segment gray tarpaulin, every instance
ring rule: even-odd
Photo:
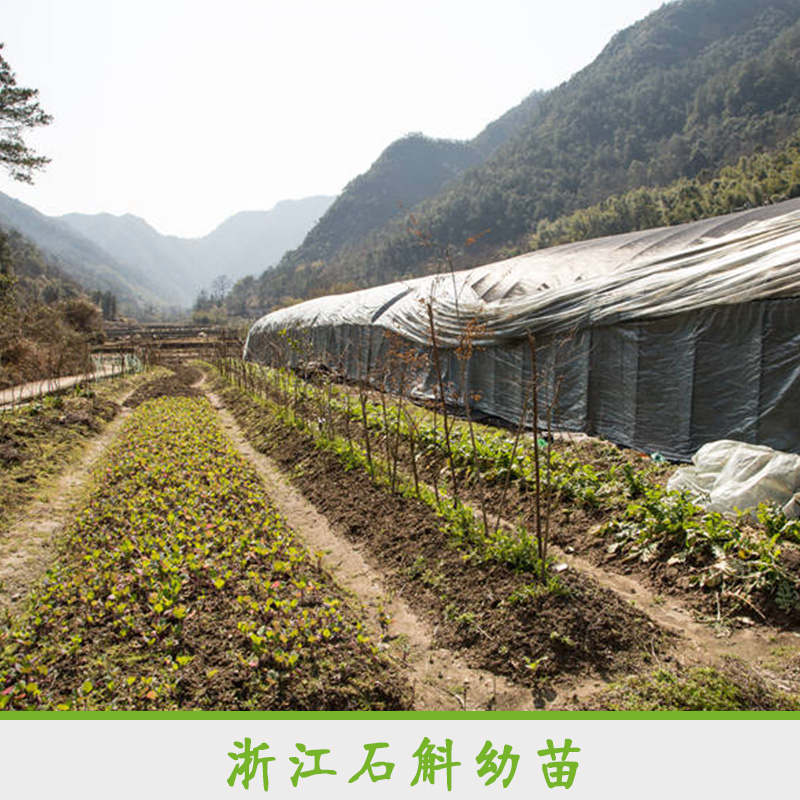
[[[432,395],[436,383],[430,352],[430,307],[451,403],[472,397],[474,410],[515,423],[524,406],[532,375],[528,333],[536,337],[538,382],[544,409],[554,396],[553,421],[559,428],[596,434],[625,445],[686,461],[704,443],[725,437],[800,453],[800,199],[671,228],[631,233],[551,248],[473,269],[405,281],[348,294],[323,297],[271,313],[251,326],[244,357],[265,363],[279,358],[326,360],[354,379],[384,380],[388,371],[398,372],[397,350],[416,349],[422,355],[412,389],[417,395]],[[457,350],[469,325],[474,351],[468,363]]]

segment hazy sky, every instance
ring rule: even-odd
[[[39,88],[41,106],[55,118],[49,127],[28,135],[27,142],[53,161],[30,188],[0,173],[0,190],[47,213],[136,213],[165,234],[201,236],[238,210],[268,209],[282,199],[337,193],[355,176],[365,171],[387,145],[406,133],[418,131],[434,137],[468,139],[535,89],[554,87],[590,62],[613,34],[663,4],[661,0],[329,0],[135,0],[2,0],[0,40],[20,86]]]

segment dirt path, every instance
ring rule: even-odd
[[[258,452],[250,445],[233,417],[216,394],[206,390],[207,396],[220,415],[226,432],[246,458],[254,465],[265,482],[269,495],[294,532],[314,552],[323,552],[322,562],[341,586],[348,590],[363,607],[365,620],[373,635],[407,676],[414,689],[414,706],[416,710],[488,709],[531,710],[543,704],[530,690],[513,684],[504,677],[468,667],[458,654],[435,646],[435,630],[414,614],[404,600],[386,591],[379,570],[368,563],[360,551],[332,529],[327,520],[293,487],[269,458]]]
[[[800,645],[800,633],[776,628],[762,624],[738,628],[716,624],[714,620],[698,621],[693,611],[676,597],[660,595],[630,577],[605,570],[578,556],[564,553],[551,546],[552,551],[571,567],[591,576],[603,585],[613,590],[633,603],[664,628],[681,636],[675,655],[691,663],[700,660],[706,663],[724,656],[737,656],[753,664],[766,654],[772,646]]]
[[[768,681],[783,691],[797,691],[800,687],[787,685],[781,680],[774,679],[768,664],[773,653],[783,652],[784,659],[800,653],[800,632],[778,628],[763,624],[754,624],[736,628],[711,620],[699,621],[692,609],[673,596],[658,594],[633,578],[606,570],[578,556],[565,553],[551,544],[551,553],[570,568],[592,577],[603,586],[612,590],[648,615],[654,622],[675,635],[669,654],[662,659],[684,667],[719,665],[727,657],[734,657],[744,662]],[[582,700],[602,688],[602,682],[589,680],[577,685],[570,694],[574,699]]]
[[[43,490],[43,496],[25,509],[18,519],[0,539],[0,612],[11,607],[25,596],[31,587],[50,565],[55,554],[53,544],[56,538],[74,518],[76,511],[85,495],[93,470],[117,434],[129,411],[123,407],[117,417],[108,424],[100,434],[88,441],[78,461],[69,467],[48,487]],[[118,400],[121,404],[132,390]]]
[[[515,686],[505,678],[469,668],[457,654],[435,646],[435,631],[413,614],[402,599],[387,595],[377,571],[368,565],[359,551],[333,532],[325,519],[290,485],[267,457],[256,452],[245,439],[234,419],[223,407],[219,399],[209,392],[209,398],[220,414],[225,430],[239,449],[254,465],[267,485],[269,495],[298,536],[314,551],[324,552],[323,562],[343,588],[349,591],[364,610],[365,621],[375,638],[407,675],[414,688],[415,709],[473,709],[492,708],[526,710],[536,708],[531,690]],[[123,406],[117,417],[98,435],[87,443],[80,458],[43,491],[43,496],[27,508],[0,541],[0,610],[11,609],[25,598],[29,590],[52,563],[56,554],[54,544],[59,535],[73,519],[91,484],[92,473],[131,412]],[[132,391],[119,399],[122,404]]]

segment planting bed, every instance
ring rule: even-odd
[[[169,373],[158,377],[138,387],[125,401],[124,406],[131,408],[135,408],[148,400],[166,396],[175,396],[198,397],[203,393],[193,386],[203,376],[198,370],[190,367],[180,366]]]
[[[686,700],[664,706],[703,709],[707,702],[756,708],[793,707],[799,683],[794,665],[799,651],[790,633],[797,617],[798,572],[795,554],[799,527],[772,509],[761,508],[759,524],[707,514],[664,487],[670,465],[599,441],[540,438],[534,447],[533,438],[449,418],[446,438],[441,408],[420,409],[385,393],[330,383],[325,375],[309,383],[288,372],[235,362],[218,364],[229,386],[225,395],[254,443],[295,474],[295,483],[353,538],[371,550],[377,567],[389,570],[393,585],[436,620],[441,641],[465,649],[474,662],[531,684],[540,695],[569,677],[583,693],[587,674],[620,675],[629,668],[641,683],[621,691],[617,700],[575,700],[584,707],[648,707],[647,686],[663,687],[668,673]],[[657,623],[688,635],[669,642]],[[646,604],[649,619],[630,607],[641,599]],[[586,574],[595,575],[602,585],[588,590]],[[546,580],[542,580],[542,543],[546,548]],[[734,687],[723,698],[714,683]],[[604,637],[622,625],[623,636]],[[649,660],[659,668],[647,678]],[[601,612],[585,607],[606,603]],[[742,663],[731,669],[731,655]]]
[[[764,507],[756,524],[709,515],[663,487],[670,466],[601,442],[531,435],[444,417],[442,405],[423,408],[366,387],[334,385],[324,373],[311,381],[237,361],[222,361],[205,378],[228,409],[220,416],[205,398],[201,371],[191,366],[153,373],[126,401],[124,415],[99,436],[93,434],[119,407],[91,396],[49,401],[14,418],[17,438],[8,445],[0,486],[14,486],[21,465],[39,475],[51,447],[63,447],[65,430],[94,438],[90,462],[111,443],[76,519],[64,497],[58,500],[65,524],[36,571],[5,594],[15,612],[0,627],[0,708],[384,709],[439,707],[429,691],[469,708],[551,706],[584,709],[797,709],[800,651],[785,626],[793,625],[798,609],[797,525]],[[333,529],[330,546],[356,549],[381,588],[351,588],[370,611],[348,599],[323,570],[325,543],[311,554],[275,510],[268,496],[280,468]],[[395,629],[387,609],[402,607],[416,620]],[[15,575],[15,561],[0,547],[0,580]],[[271,467],[234,433],[234,419],[255,448],[269,456]],[[304,518],[287,510],[301,534],[313,535]],[[27,597],[31,580],[53,565]],[[26,536],[16,522],[8,537]],[[497,680],[511,689],[497,693]]]
[[[138,375],[75,388],[65,394],[49,396],[34,401],[15,410],[0,413],[0,533],[7,530],[13,519],[47,481],[59,472],[79,454],[83,444],[95,436],[119,411],[118,398],[147,379],[144,375]]]
[[[759,522],[706,513],[680,494],[667,492],[663,486],[672,467],[666,463],[598,441],[525,435],[444,417],[440,407],[427,412],[383,393],[302,380],[284,371],[241,365],[227,369],[228,374],[249,390],[286,409],[284,417],[349,452],[358,451],[370,470],[396,489],[402,475],[435,487],[437,502],[446,493],[450,503],[467,500],[491,532],[502,518],[535,535],[537,516],[545,539],[600,565],[644,581],[653,591],[680,596],[703,614],[727,625],[748,624],[754,619],[786,626],[800,624],[800,522],[786,520],[778,509],[759,507]]]
[[[405,708],[410,701],[407,688],[369,641],[354,610],[274,511],[255,472],[232,447],[205,398],[163,397],[146,402],[134,411],[98,473],[94,491],[60,546],[57,562],[29,598],[24,611],[8,621],[0,634],[0,708],[127,708],[312,709]]]
[[[648,661],[663,648],[665,634],[648,618],[612,592],[574,572],[563,573],[543,586],[539,583],[535,547],[504,533],[486,542],[477,534],[466,539],[429,505],[408,492],[391,492],[370,480],[348,451],[336,451],[290,424],[265,403],[232,386],[219,383],[217,387],[256,448],[265,452],[292,475],[295,484],[341,532],[364,547],[395,591],[435,624],[440,645],[463,649],[471,663],[528,685],[545,698],[591,675],[624,674]]]

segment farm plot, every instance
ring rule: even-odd
[[[304,381],[288,372],[230,361],[218,364],[225,379],[217,385],[255,445],[293,473],[295,482],[327,516],[372,551],[376,564],[394,575],[393,586],[435,619],[442,642],[466,649],[474,663],[527,682],[540,697],[551,699],[556,686],[563,704],[564,689],[589,674],[639,674],[609,699],[596,698],[582,707],[745,708],[795,707],[798,686],[799,649],[773,625],[793,618],[798,571],[792,568],[794,526],[765,508],[760,525],[709,515],[662,488],[669,466],[601,442],[573,442],[539,437],[538,463],[531,437],[450,419],[446,437],[441,408],[419,409],[400,399],[354,387]],[[689,642],[666,642],[662,631],[615,592],[604,590],[575,570],[562,571],[564,550],[603,564],[599,579],[613,586],[608,569],[629,572],[650,589],[650,614],[674,628],[676,619],[663,605],[678,602],[688,622],[691,606],[714,625],[694,624]],[[550,549],[542,557],[535,533],[537,516]],[[765,613],[773,626],[748,628]],[[648,674],[648,662],[659,668]]]
[[[13,519],[48,481],[76,459],[84,444],[98,433],[119,411],[118,399],[143,382],[160,376],[163,371],[159,370],[146,375],[111,379],[104,383],[79,386],[63,394],[46,396],[11,411],[0,413],[0,534],[8,529]]]
[[[394,490],[413,481],[415,495],[424,499],[427,486],[438,513],[459,519],[466,501],[478,512],[478,527],[491,536],[500,530],[502,520],[512,521],[536,543],[539,560],[546,559],[550,543],[580,554],[611,569],[635,575],[659,592],[677,594],[721,625],[751,624],[752,618],[783,624],[800,623],[800,523],[786,519],[778,509],[761,506],[756,523],[744,516],[733,519],[705,512],[679,493],[665,491],[663,484],[670,465],[600,442],[557,440],[540,430],[538,436],[522,436],[522,430],[500,430],[449,417],[441,406],[426,411],[382,393],[306,381],[288,372],[232,362],[222,368],[238,384],[275,404],[289,423],[310,430],[351,459],[361,460],[367,471]]]
[[[231,446],[205,398],[165,397],[147,401],[133,412],[98,473],[93,493],[59,547],[59,560],[28,599],[24,612],[6,621],[0,633],[0,709],[146,709],[195,708],[218,709],[379,709],[408,707],[408,690],[366,636],[357,614],[276,513],[254,471]]]
[[[357,441],[313,435],[325,429],[324,417],[314,416],[311,426],[292,416],[291,409],[220,381],[218,388],[254,445],[294,475],[295,483],[332,523],[371,553],[375,567],[383,572],[390,586],[420,613],[427,614],[437,629],[437,641],[443,646],[463,650],[472,665],[499,673],[530,687],[543,702],[557,691],[562,695],[587,677],[600,674],[626,674],[653,659],[663,648],[669,636],[630,603],[575,571],[550,571],[546,581],[540,581],[541,563],[535,541],[503,526],[487,535],[469,508],[446,501],[441,487],[437,506],[435,492],[420,481],[416,490],[411,478],[398,479],[390,492],[391,469],[378,474],[378,451],[369,460]],[[371,470],[376,481],[367,479]]]

